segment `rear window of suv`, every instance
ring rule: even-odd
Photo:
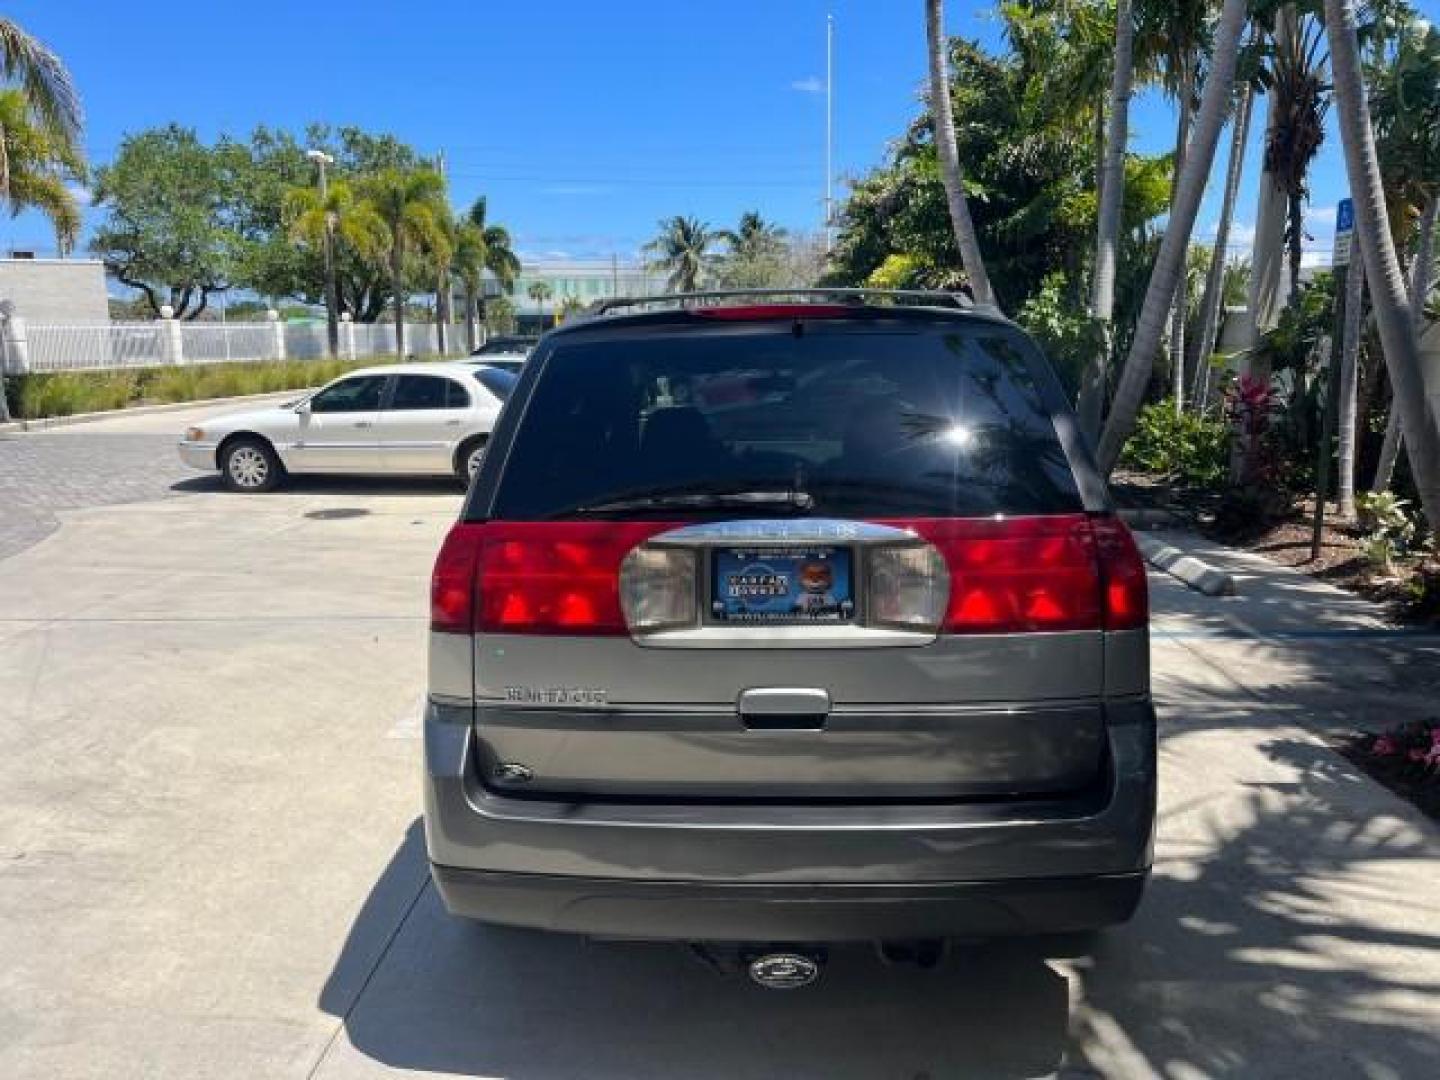
[[[558,345],[546,362],[506,461],[492,507],[493,517],[512,520],[654,516],[654,510],[600,508],[602,504],[637,496],[749,490],[805,492],[811,515],[832,517],[925,516],[937,517],[1074,512],[1084,507],[1031,365],[1020,350],[1032,348],[1021,337],[1002,328],[971,327],[922,332],[789,333],[673,336]]]

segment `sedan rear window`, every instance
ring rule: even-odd
[[[488,366],[483,366],[475,368],[474,377],[482,386],[502,402],[508,399],[518,379],[518,375],[512,372],[500,368]]]
[[[494,516],[518,521],[594,516],[653,517],[653,507],[611,504],[698,492],[804,492],[789,504],[819,516],[854,517],[1063,513],[1084,507],[1030,363],[1020,350],[1032,346],[1004,328],[968,327],[939,332],[788,333],[671,337],[558,346],[546,361],[495,494]],[[700,500],[668,512],[717,512]]]

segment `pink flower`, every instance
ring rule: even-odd
[[[1401,748],[1396,740],[1386,734],[1376,738],[1372,744],[1371,751],[1375,756],[1393,756],[1400,753]]]

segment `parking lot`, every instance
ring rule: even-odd
[[[429,563],[461,500],[449,482],[309,481],[269,496],[235,496],[175,460],[173,434],[208,411],[200,408],[0,438],[0,1077],[352,1077],[396,1074],[567,1077],[1325,1076],[1433,1076],[1440,1049],[1440,835],[1419,813],[1360,775],[1325,744],[1335,731],[1433,713],[1440,690],[1440,638],[1391,633],[1366,603],[1244,556],[1213,553],[1241,582],[1238,598],[1209,601],[1163,577],[1152,578],[1155,684],[1161,714],[1161,808],[1154,881],[1136,921],[1093,942],[1012,942],[957,950],[937,972],[885,968],[868,949],[839,949],[817,987],[781,994],[715,975],[678,947],[604,943],[467,925],[447,918],[428,882],[419,817],[419,732]]]

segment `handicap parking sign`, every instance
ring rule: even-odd
[[[1346,198],[1340,201],[1337,211],[1336,226],[1336,232],[1341,233],[1353,231],[1354,225],[1354,208],[1352,199]]]
[[[1349,197],[1340,201],[1337,210],[1332,264],[1337,267],[1348,265],[1351,260],[1351,252],[1354,229],[1354,213],[1353,202]]]

